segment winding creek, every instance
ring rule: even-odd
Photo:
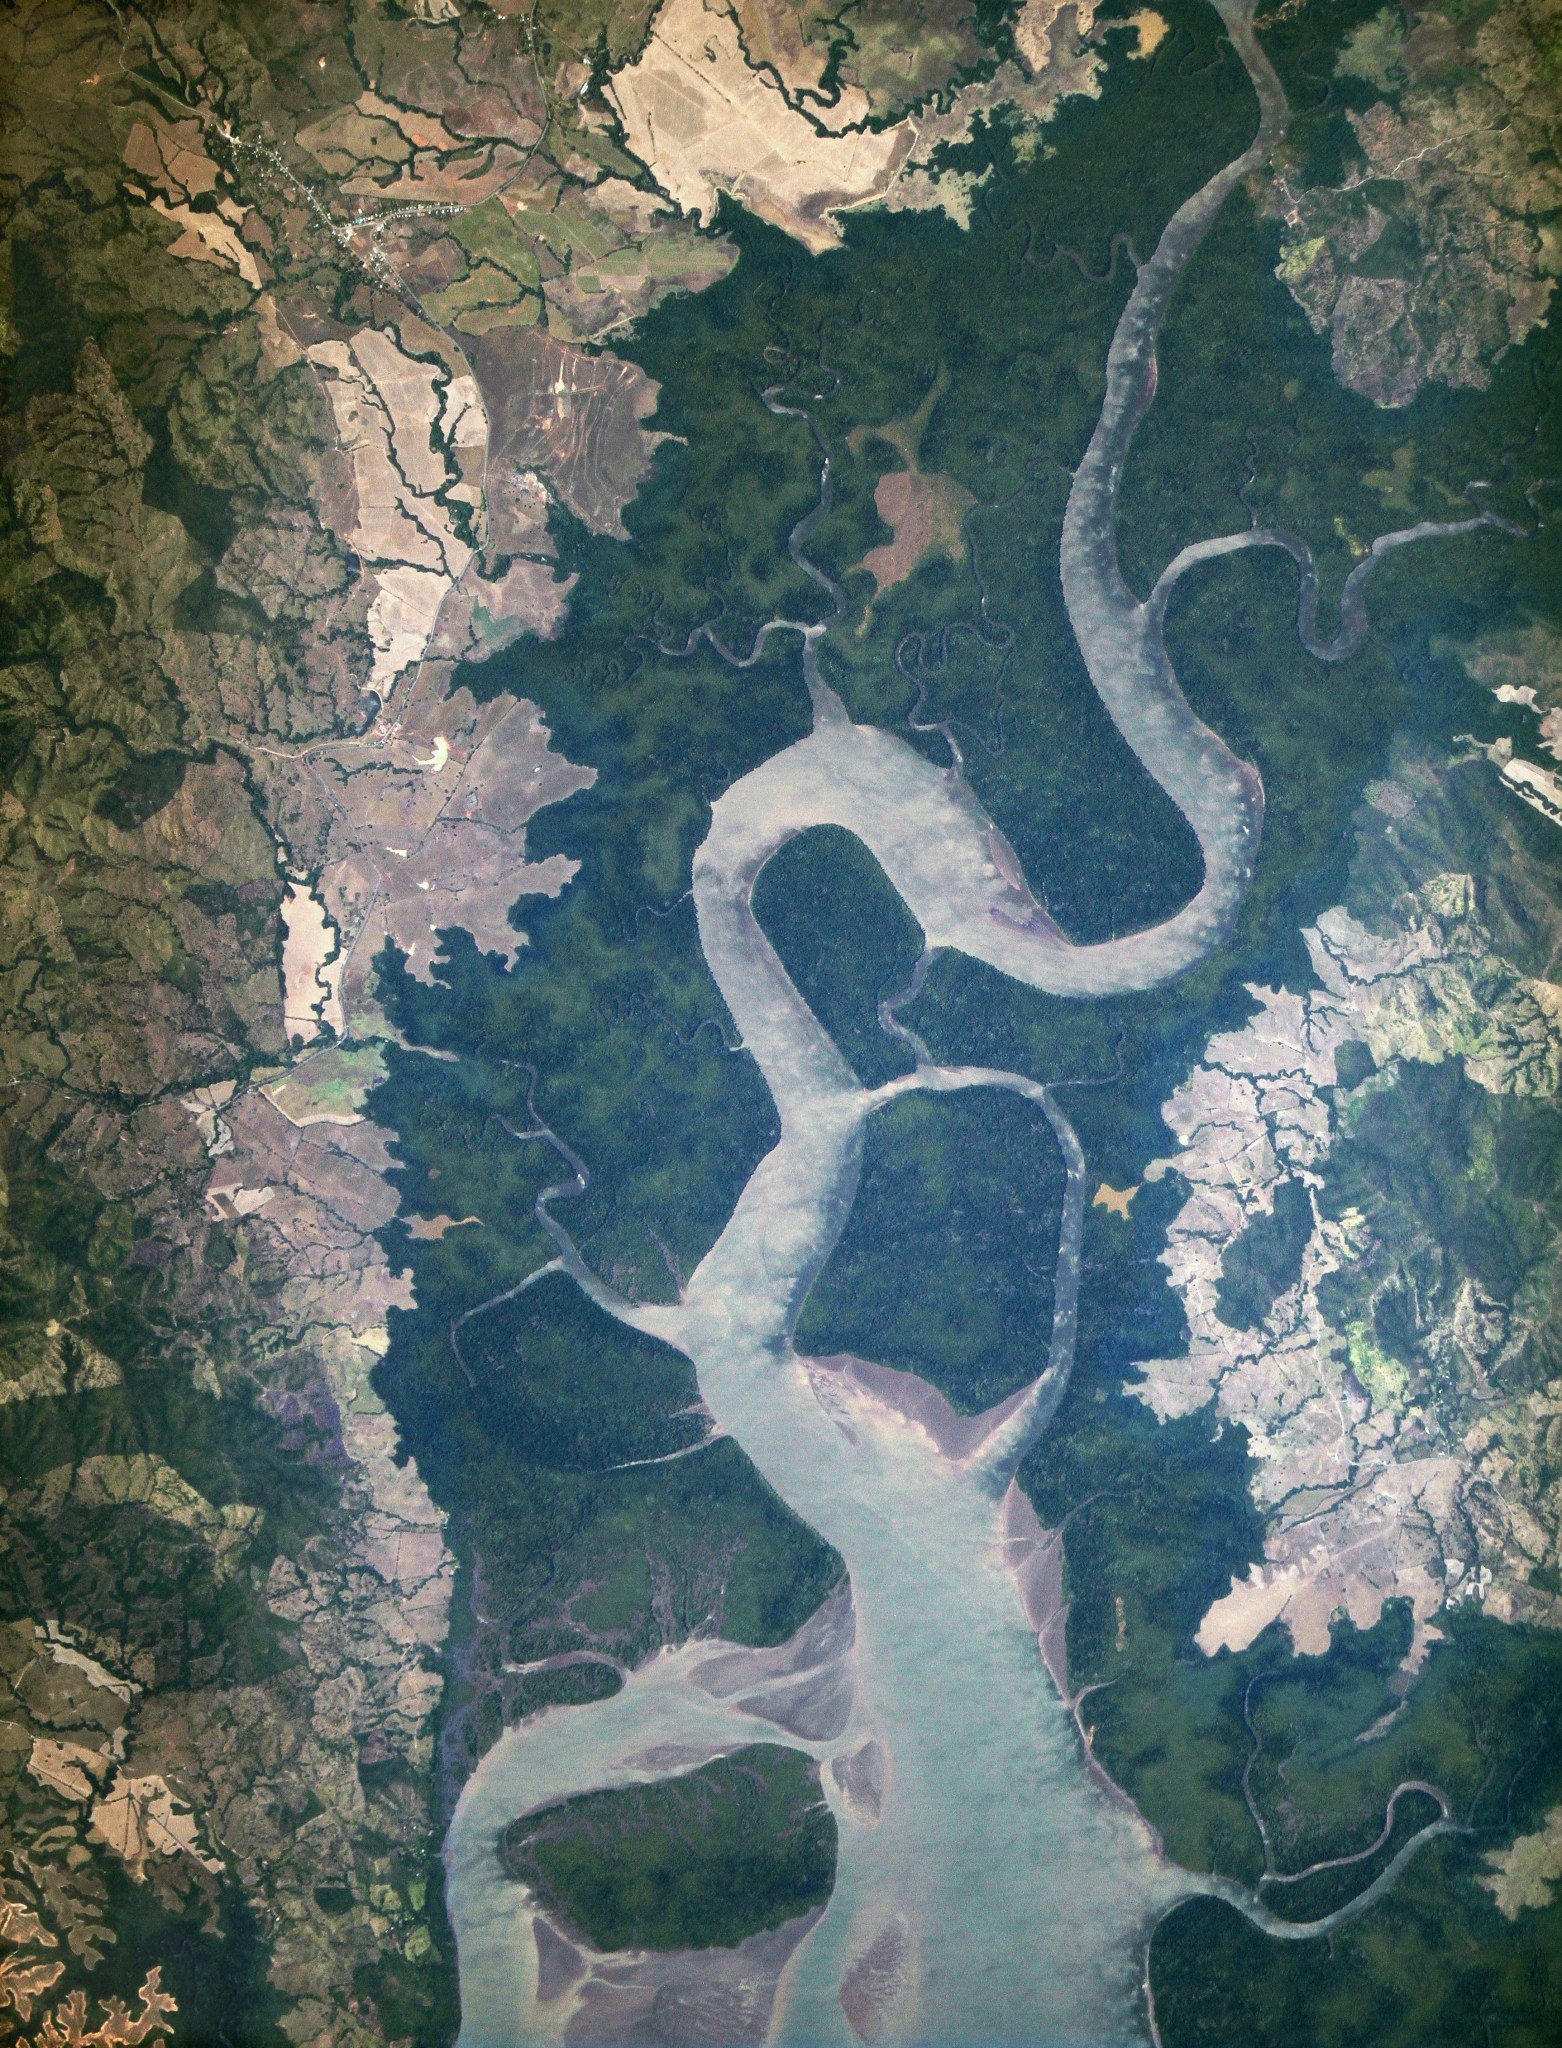
[[[1313,653],[1338,660],[1360,641],[1364,576],[1391,545],[1493,522],[1483,515],[1385,538],[1352,577],[1335,640],[1316,640],[1316,579],[1304,544],[1260,527],[1183,550],[1142,603],[1119,573],[1114,534],[1118,483],[1136,425],[1154,396],[1156,334],[1179,277],[1232,188],[1265,159],[1286,125],[1285,97],[1251,30],[1252,0],[1215,0],[1260,102],[1255,141],[1179,209],[1139,273],[1109,351],[1105,405],[1069,497],[1060,555],[1068,615],[1094,684],[1124,739],[1195,829],[1205,862],[1202,888],[1171,920],[1105,944],[1073,946],[1050,920],[956,768],[937,768],[890,731],[854,725],[819,671],[824,625],[770,624],[800,637],[814,730],[725,791],[693,864],[700,939],[713,976],[775,1100],[782,1132],[676,1306],[632,1306],[597,1282],[550,1216],[561,1265],[608,1311],[688,1355],[714,1420],[846,1561],[850,1582],[789,1647],[761,1653],[700,1641],[655,1656],[609,1701],[543,1712],[504,1734],[468,1782],[446,1840],[447,1902],[459,1949],[463,2048],[602,2039],[774,2040],[817,2048],[858,2039],[1093,2048],[1154,2038],[1144,1979],[1148,1933],[1178,1898],[1215,1893],[1285,1938],[1326,1931],[1376,1896],[1415,1847],[1450,1825],[1447,1815],[1419,1833],[1352,1908],[1300,1929],[1231,1886],[1168,1864],[1147,1824],[1096,1770],[1042,1654],[1060,1633],[1059,1548],[1039,1527],[1010,1475],[1063,1396],[1072,1360],[1085,1165],[1063,1111],[1049,1090],[1026,1077],[930,1063],[877,1090],[864,1090],[790,981],[750,909],[755,877],[787,839],[818,824],[844,826],[868,847],[921,926],[928,952],[953,947],[1034,988],[1084,999],[1157,985],[1203,959],[1231,928],[1252,876],[1263,821],[1262,783],[1187,706],[1161,638],[1167,594],[1178,576],[1235,547],[1282,545],[1302,568],[1301,635]],[[1032,1387],[976,1422],[957,1420],[918,1382],[852,1361],[801,1360],[789,1339],[805,1291],[835,1242],[855,1193],[865,1118],[901,1092],[978,1086],[1014,1088],[1047,1115],[1068,1165],[1050,1358]],[[516,1816],[582,1791],[655,1779],[750,1741],[786,1741],[818,1757],[840,1831],[838,1880],[822,1916],[718,1965],[607,1963],[572,1950],[501,1870],[499,1836]],[[826,453],[820,504],[793,536],[794,558],[838,600],[802,549],[829,500]]]

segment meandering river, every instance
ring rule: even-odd
[[[703,1642],[658,1655],[607,1702],[544,1712],[505,1734],[468,1782],[446,1842],[448,1907],[459,1946],[463,2048],[622,2035],[624,1996],[600,2026],[583,2006],[579,1975],[548,1982],[530,1899],[502,1874],[497,1843],[511,1819],[573,1793],[659,1777],[742,1742],[784,1739],[818,1757],[840,1828],[839,1876],[829,1906],[728,2026],[663,2007],[654,2038],[769,2038],[810,2048],[858,2039],[1093,2048],[1148,2038],[1142,1979],[1148,1930],[1177,1897],[1224,1888],[1170,1867],[1145,1823],[1088,1766],[1072,1713],[1049,1680],[1016,1580],[1035,1531],[1007,1484],[1015,1461],[1060,1399],[1072,1358],[1082,1163],[1061,1110],[1033,1081],[928,1064],[877,1091],[864,1090],[790,981],[750,908],[756,875],[788,838],[817,824],[844,826],[869,848],[935,948],[955,948],[1032,987],[1086,999],[1155,985],[1199,961],[1229,932],[1253,873],[1264,809],[1260,778],[1197,719],[1179,689],[1160,630],[1169,581],[1211,554],[1273,542],[1304,562],[1304,634],[1312,642],[1310,562],[1290,539],[1262,529],[1186,549],[1143,603],[1122,582],[1113,538],[1118,484],[1135,427],[1154,394],[1156,333],[1180,275],[1233,186],[1267,157],[1287,118],[1283,93],[1251,30],[1252,0],[1215,0],[1256,92],[1261,116],[1252,145],[1179,208],[1138,278],[1111,345],[1103,410],[1069,497],[1060,554],[1067,613],[1095,686],[1126,742],[1194,827],[1205,873],[1195,898],[1163,925],[1100,945],[1072,946],[1050,921],[957,769],[938,769],[891,732],[853,724],[819,672],[821,626],[771,625],[800,635],[814,730],[725,791],[693,865],[700,940],[712,973],[777,1105],[782,1134],[674,1307],[630,1306],[594,1281],[555,1225],[563,1265],[610,1311],[688,1354],[714,1420],[847,1562],[851,1591],[788,1653],[746,1653]],[[1052,1355],[1027,1398],[943,1444],[861,1376],[824,1372],[794,1354],[790,1334],[805,1291],[835,1242],[856,1190],[864,1119],[899,1092],[1011,1085],[1041,1102],[1070,1164]],[[1349,619],[1330,657],[1358,638]]]

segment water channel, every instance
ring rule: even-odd
[[[592,1277],[555,1223],[561,1263],[606,1309],[689,1356],[707,1406],[784,1499],[845,1558],[851,1589],[783,1653],[695,1642],[653,1657],[610,1701],[547,1711],[506,1732],[469,1780],[446,1841],[447,1897],[461,1962],[462,2048],[604,2038],[768,2039],[813,2048],[862,2040],[1105,2048],[1152,2038],[1143,1980],[1148,1932],[1176,1898],[1217,1891],[1284,1936],[1297,1933],[1228,1887],[1170,1866],[1148,1826],[1094,1768],[1038,1645],[1051,1557],[1010,1475],[1063,1394],[1072,1358],[1083,1162],[1060,1106],[1034,1080],[929,1063],[873,1092],[862,1087],[788,978],[750,909],[755,877],[788,838],[818,824],[845,827],[868,847],[921,926],[928,949],[955,948],[1032,987],[1082,999],[1154,986],[1203,959],[1230,929],[1252,876],[1262,828],[1263,786],[1183,699],[1161,636],[1166,593],[1175,577],[1236,546],[1286,546],[1303,566],[1303,638],[1334,659],[1360,638],[1359,574],[1335,642],[1314,641],[1312,564],[1301,544],[1262,528],[1184,549],[1144,602],[1123,584],[1113,538],[1118,483],[1136,425],[1154,395],[1156,334],[1179,277],[1230,191],[1266,158],[1286,123],[1284,94],[1251,30],[1252,0],[1215,0],[1260,103],[1254,142],[1179,209],[1138,277],[1111,346],[1103,411],[1069,497],[1060,556],[1068,615],[1094,684],[1124,739],[1190,822],[1204,855],[1202,888],[1163,925],[1099,945],[1073,946],[1050,920],[958,770],[935,766],[890,731],[854,725],[820,673],[817,650],[830,625],[767,627],[800,635],[814,730],[723,793],[693,867],[700,940],[715,981],[774,1098],[783,1132],[675,1306],[626,1304]],[[1050,1120],[1069,1165],[1051,1354],[1033,1388],[976,1425],[928,1427],[884,1378],[798,1358],[790,1336],[804,1293],[835,1242],[856,1190],[864,1120],[900,1092],[997,1085],[1025,1093]],[[500,1864],[499,1836],[513,1818],[582,1791],[655,1779],[746,1742],[781,1740],[817,1756],[841,1832],[837,1884],[827,1907],[793,1944],[756,1951],[753,1980],[701,2014],[697,1980],[655,1994],[626,1966],[617,1989],[572,1960]],[[820,508],[794,535],[795,558],[830,591],[801,550],[829,495],[826,455]]]

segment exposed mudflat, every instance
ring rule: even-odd
[[[1051,1417],[1071,1369],[1085,1166],[1069,1124],[1045,1088],[1024,1076],[931,1066],[865,1091],[789,979],[750,907],[755,877],[783,843],[814,825],[840,826],[867,845],[935,948],[955,948],[1032,987],[1084,999],[1157,985],[1206,956],[1228,932],[1250,882],[1264,808],[1258,774],[1197,719],[1181,693],[1161,639],[1162,585],[1142,604],[1122,583],[1113,534],[1118,479],[1135,426],[1154,390],[1156,332],[1179,275],[1232,188],[1263,159],[1284,127],[1284,97],[1250,30],[1250,0],[1216,0],[1261,101],[1255,143],[1182,206],[1141,270],[1112,345],[1102,418],[1074,481],[1061,545],[1070,621],[1097,690],[1125,740],[1197,832],[1206,870],[1198,895],[1164,924],[1099,945],[1074,947],[1051,921],[957,768],[940,770],[891,732],[852,723],[818,673],[820,627],[775,620],[765,631],[799,633],[815,729],[735,783],[718,800],[692,872],[701,946],[741,1036],[776,1101],[782,1133],[674,1307],[633,1307],[596,1282],[556,1227],[568,1268],[606,1309],[688,1354],[713,1420],[845,1559],[851,1584],[780,1652],[692,1642],[643,1665],[609,1701],[544,1712],[506,1733],[470,1780],[447,1839],[448,1899],[460,1951],[464,2048],[572,2039],[577,1994],[540,1971],[532,1902],[500,1873],[497,1839],[513,1818],[575,1793],[665,1775],[718,1750],[782,1735],[819,1759],[840,1832],[835,1893],[786,1961],[766,2021],[769,2038],[809,2045],[885,2040],[1105,2047],[1147,2038],[1141,1981],[1148,1931],[1176,1897],[1218,1888],[1167,1865],[1151,1829],[1091,1764],[1065,1696],[1061,1548],[1010,1483],[1015,1462]],[[802,1360],[790,1344],[797,1312],[855,1197],[865,1118],[905,1090],[998,1085],[1039,1101],[1068,1165],[1051,1356],[1033,1385],[983,1418],[962,1419],[915,1377],[856,1360]],[[820,507],[793,533],[793,559],[833,592],[801,550],[828,500],[828,461]]]

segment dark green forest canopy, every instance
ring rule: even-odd
[[[883,1029],[879,1005],[904,993],[921,950],[921,935],[912,916],[861,842],[838,827],[824,827],[797,835],[766,863],[756,882],[752,900],[755,915],[810,1009],[823,1025],[864,1086],[874,1087],[913,1068],[912,1049]]]
[[[391,1222],[384,1244],[417,1286],[375,1377],[459,1563],[438,1764],[446,1794],[507,1722],[605,1700],[658,1645],[704,1634],[775,1645],[814,1613],[843,1568],[704,1413],[688,1361],[609,1317],[557,1270],[542,1198],[604,1280],[635,1302],[674,1300],[779,1132],[773,1105],[703,962],[689,881],[714,800],[810,724],[796,635],[776,635],[738,668],[694,628],[747,657],[765,620],[821,621],[830,600],[787,547],[819,491],[820,442],[760,394],[805,407],[830,453],[833,498],[807,545],[845,593],[820,661],[851,712],[964,771],[1065,931],[1090,941],[1146,926],[1188,900],[1201,872],[1189,828],[1117,736],[1079,661],[1058,587],[1058,531],[1134,269],[1179,201],[1249,139],[1253,96],[1211,7],[1165,0],[1166,38],[1146,60],[1115,61],[1128,0],[1117,0],[1100,98],[1066,100],[1036,146],[998,113],[938,166],[974,176],[968,228],[935,214],[859,213],[820,258],[724,201],[717,226],[739,253],[723,283],[666,302],[611,346],[660,385],[657,458],[614,540],[553,514],[568,620],[456,681],[529,699],[595,785],[535,817],[527,853],[581,864],[557,898],[516,905],[528,941],[512,968],[452,934],[432,988],[386,956],[382,996],[396,1028],[448,1061],[393,1050],[369,1112],[395,1136],[403,1213],[476,1218],[434,1240]],[[1282,1629],[1210,1659],[1194,1640],[1208,1607],[1264,1553],[1252,1445],[1204,1412],[1164,1425],[1122,1390],[1139,1361],[1178,1356],[1188,1336],[1159,1258],[1185,1186],[1143,1172],[1172,1148],[1161,1107],[1261,985],[1309,985],[1300,930],[1335,902],[1372,922],[1411,881],[1417,818],[1393,835],[1362,794],[1407,754],[1526,738],[1530,714],[1476,687],[1452,650],[1517,618],[1558,621],[1562,537],[1534,480],[1562,475],[1561,325],[1503,353],[1488,383],[1383,409],[1350,392],[1276,267],[1282,236],[1257,182],[1236,192],[1182,284],[1160,340],[1159,388],[1123,477],[1119,556],[1138,593],[1188,540],[1274,520],[1317,549],[1326,632],[1347,570],[1374,534],[1466,507],[1472,478],[1512,527],[1403,552],[1374,575],[1363,648],[1331,667],[1299,648],[1294,565],[1275,552],[1210,563],[1177,587],[1166,633],[1190,701],[1263,777],[1268,805],[1256,883],[1227,945],[1174,987],[1084,1006],[1036,995],[946,954],[902,1014],[939,1060],[991,1063],[1051,1083],[1079,1129],[1091,1178],[1136,1191],[1126,1214],[1086,1211],[1077,1373],[1060,1414],[1019,1477],[1047,1525],[1067,1525],[1068,1656],[1095,1750],[1185,1864],[1258,1882],[1267,1839],[1286,1869],[1367,1850],[1397,1782],[1435,1781],[1461,1825],[1333,1943],[1273,1943],[1208,1901],[1179,1910],[1155,1932],[1149,1966],[1165,2048],[1539,2047],[1558,2038],[1562,1904],[1500,1912],[1485,1861],[1562,1804],[1557,1639],[1460,1606],[1405,1699],[1406,1607],[1299,1659]],[[189,1074],[104,1080],[103,1105],[166,1108],[218,1070],[245,1086],[286,1052],[232,1007],[232,988],[276,984],[278,871],[241,711],[218,737],[182,697],[169,635],[277,665],[288,749],[337,729],[337,708],[307,688],[308,593],[269,613],[222,571],[234,536],[271,514],[310,518],[312,468],[336,442],[328,403],[305,366],[266,375],[247,284],[168,253],[178,228],[127,195],[118,134],[82,100],[94,168],[42,179],[8,258],[0,598],[7,831],[141,832],[213,770],[261,856],[229,881],[160,869],[115,897],[106,861],[55,859],[64,925],[14,976],[57,974],[77,1014],[47,1017],[29,1057],[66,1058],[87,990],[207,1037]],[[310,1669],[270,1579],[278,1559],[341,1554],[336,1422],[275,1356],[268,1403],[234,1393],[231,1369],[272,1337],[286,1266],[230,1215],[181,1232],[147,1181],[104,1195],[76,1165],[93,1110],[74,1078],[4,1132],[0,1339],[59,1343],[65,1393],[0,1405],[0,1503],[19,1526],[44,1482],[98,1458],[158,1465],[217,1512],[253,1511],[239,1570],[142,1498],[39,1513],[0,1558],[0,1621],[48,1615],[85,1644],[106,1615],[152,1689],[249,1688]],[[1217,1299],[1228,1326],[1254,1332],[1297,1274],[1309,1219],[1369,1218],[1372,1248],[1319,1291],[1329,1320],[1392,1373],[1427,1386],[1426,1330],[1466,1298],[1506,1315],[1549,1286],[1562,1142],[1554,1101],[1492,1096],[1452,1062],[1375,1064],[1361,1045],[1336,1063],[1348,1104],[1322,1186],[1289,1182],[1226,1256]],[[1048,1339],[1062,1172],[1052,1134],[1015,1096],[902,1099],[870,1120],[857,1204],[801,1315],[797,1343],[924,1372],[960,1410],[984,1408],[1034,1375]],[[766,1746],[645,1791],[599,1795],[530,1820],[510,1840],[513,1867],[566,1922],[610,1950],[736,1942],[822,1905],[834,1881],[836,1832],[808,1759]],[[866,1086],[908,1073],[912,1053],[879,1020],[917,962],[916,925],[859,843],[829,829],[795,839],[757,877],[754,910],[798,987]],[[411,1850],[365,1825],[302,1906],[322,1926],[367,1925],[366,1872],[403,1906],[353,1987],[387,2037],[433,2048],[455,2030],[453,1944],[441,1920],[434,1771],[343,1747],[356,1812],[409,1815]],[[117,1934],[90,1989],[129,2000],[156,1955],[187,2040],[276,2045],[273,1932],[232,1893],[183,1906],[111,1864],[102,1909]],[[1368,85],[1335,69],[1348,37],[1383,25],[1382,0],[1310,0],[1259,22],[1297,111],[1290,139],[1305,177],[1348,177]],[[863,558],[887,540],[874,492],[897,455],[880,430],[931,402],[917,459],[963,511],[960,547],[876,595]],[[134,457],[83,497],[106,515],[75,566],[42,574],[58,434],[88,396]],[[218,11],[217,36],[302,110],[333,8]],[[1485,764],[1472,752],[1446,857],[1506,916]],[[589,1],[535,31],[548,64],[629,57],[646,22]],[[1427,1815],[1413,1796],[1380,1851],[1286,1891],[1293,1918],[1341,1904]],[[395,314],[326,248],[320,332]],[[137,105],[171,120],[194,104],[167,52],[127,79]],[[1555,1312],[1503,1367],[1524,1388],[1554,1378]],[[1356,272],[1379,277],[1414,251],[1392,191],[1389,230]],[[153,972],[124,944],[154,895],[170,936]],[[17,1838],[54,1812],[13,1747]],[[323,534],[317,567],[340,595],[363,567]],[[980,0],[975,32],[1007,54],[1013,8]],[[186,1127],[189,1213],[200,1219],[209,1162]],[[1526,811],[1519,829],[1555,871],[1555,827]],[[124,612],[127,564],[166,605]],[[396,9],[349,9],[363,48]],[[1499,10],[1449,0],[1467,40]],[[295,1842],[320,1812],[312,1792],[284,1811]],[[27,763],[57,747],[46,798]],[[300,273],[277,242],[278,300]]]
[[[805,1302],[795,1333],[798,1350],[816,1354],[850,1353],[922,1375],[962,1413],[979,1413],[1036,1377],[1047,1363],[1064,1175],[1056,1141],[1039,1108],[1006,1090],[975,1089],[954,1095],[904,1097],[878,1112],[868,1124],[858,1195],[840,1241]]]
[[[516,1821],[506,1833],[503,1851],[507,1868],[569,1926],[602,1950],[729,1947],[825,1904],[834,1881],[838,1827],[820,1792],[818,1766],[794,1750],[757,1744],[660,1784],[588,1794]]]
[[[529,948],[508,973],[459,944],[432,993],[389,971],[389,1001],[410,1034],[459,1053],[522,1121],[526,1061],[539,1113],[588,1163],[586,1192],[559,1208],[592,1263],[628,1292],[667,1299],[717,1233],[775,1130],[772,1110],[703,966],[686,889],[713,798],[808,725],[795,642],[779,635],[741,672],[688,634],[704,620],[742,654],[766,617],[820,618],[826,600],[787,558],[786,534],[815,500],[818,452],[805,427],[766,412],[759,391],[789,377],[833,451],[834,502],[809,545],[848,596],[822,662],[855,717],[883,722],[942,762],[941,720],[958,736],[972,784],[1071,936],[1100,939],[1165,916],[1197,888],[1198,855],[1182,822],[1117,739],[1083,673],[1062,610],[1055,560],[1064,495],[1100,402],[1102,361],[1131,276],[1111,238],[1148,248],[1176,201],[1247,139],[1252,103],[1208,13],[1170,5],[1171,38],[1154,63],[1114,70],[1098,103],[1065,107],[1051,129],[1059,158],[1023,165],[995,125],[970,160],[993,171],[967,233],[930,218],[864,216],[819,260],[732,209],[722,216],[742,255],[724,284],[659,309],[626,347],[663,386],[657,424],[676,434],[628,514],[628,548],[558,525],[565,564],[582,577],[559,639],[468,673],[477,690],[519,689],[540,703],[563,752],[598,769],[595,788],[536,821],[530,846],[583,863],[557,904],[526,905]],[[1532,527],[1525,538],[1483,534],[1391,559],[1371,586],[1372,634],[1351,661],[1328,669],[1299,650],[1293,567],[1277,554],[1211,564],[1177,591],[1167,637],[1194,707],[1261,769],[1269,802],[1258,879],[1230,943],[1174,988],[1084,1007],[1030,994],[956,957],[940,958],[907,1018],[939,1058],[988,1062],[1058,1083],[1108,1082],[1066,1093],[1093,1174],[1128,1187],[1168,1145],[1159,1110],[1213,1032],[1242,1021],[1248,981],[1307,985],[1299,928],[1345,893],[1353,812],[1405,732],[1433,745],[1502,732],[1507,714],[1436,650],[1556,588],[1559,542]],[[1115,1678],[1094,1715],[1097,1749],[1187,1862],[1255,1875],[1256,1838],[1241,1793],[1246,1679],[1288,1654],[1283,1636],[1208,1663],[1191,1642],[1200,1615],[1262,1551],[1243,1434],[1198,1417],[1164,1428],[1119,1390],[1134,1359],[1174,1354],[1185,1337],[1157,1260],[1177,1192],[1144,1188],[1128,1220],[1088,1212],[1076,1384],[1023,1480],[1049,1524],[1070,1513],[1070,1660],[1080,1679]],[[1392,416],[1339,389],[1321,341],[1275,275],[1276,231],[1239,191],[1183,284],[1164,333],[1158,395],[1126,474],[1120,540],[1126,574],[1141,591],[1183,542],[1270,515],[1305,534],[1320,555],[1325,619],[1352,557],[1341,531],[1369,537],[1400,520],[1364,482],[1406,438],[1437,448],[1450,486],[1493,471],[1493,449],[1528,447],[1525,476],[1562,462],[1547,390],[1557,343],[1544,331],[1502,363],[1486,394],[1428,392]],[[1439,1650],[1393,1745],[1357,1750],[1353,1738],[1393,1704],[1386,1683],[1404,1649],[1393,1612],[1358,1645],[1348,1629],[1293,1688],[1297,1737],[1322,1743],[1297,1828],[1350,1852],[1375,1836],[1394,1769],[1445,1751],[1495,1624],[1463,1627]],[[776,858],[756,889],[756,909],[794,978],[870,1083],[904,1065],[875,1016],[915,959],[916,936],[861,851],[837,834],[810,834]],[[430,1483],[494,1501],[487,1537],[522,1585],[539,1529],[478,1430],[453,1454],[446,1323],[548,1254],[539,1235],[523,1262],[475,1231],[460,1246],[406,1246],[427,1310],[399,1323],[383,1379]],[[971,492],[967,562],[929,565],[866,610],[862,555],[886,537],[872,506],[884,446],[850,433],[912,412],[948,366],[920,460]],[[800,1341],[935,1369],[939,1345],[980,1327],[998,1253],[949,1257],[949,1331],[897,1330],[888,1254],[836,1303],[828,1270],[805,1314]],[[568,1520],[636,1551],[691,1511],[672,1500],[714,1454],[702,1452]],[[1292,85],[1314,74],[1361,8],[1334,23],[1273,24],[1267,42]],[[992,1348],[945,1364],[945,1392],[977,1406],[1021,1370]],[[623,1627],[643,1594],[632,1563],[575,1611]],[[456,1122],[426,1156],[487,1214]],[[394,1077],[383,1103],[414,1153],[429,1119]],[[1509,1646],[1526,1700],[1544,1694],[1542,1651],[1526,1637]],[[1487,1918],[1481,1939],[1509,1958],[1529,1953],[1532,1932]],[[1290,1239],[1253,1276],[1252,1315],[1289,1272]],[[1280,2022],[1245,2011],[1209,2023],[1265,2042]],[[521,1645],[563,1644],[527,1592]],[[815,1600],[829,1573],[798,1550],[795,1585]],[[768,1640],[805,1612],[802,1595],[773,1605]],[[1048,1294],[1027,1279],[1026,1320],[1044,1326]],[[878,1187],[872,1134],[859,1237]],[[537,1162],[530,1189],[562,1176],[556,1156]],[[1162,2023],[1169,2044],[1200,2038],[1177,2016]],[[1114,1652],[1121,1601],[1132,1658]]]

